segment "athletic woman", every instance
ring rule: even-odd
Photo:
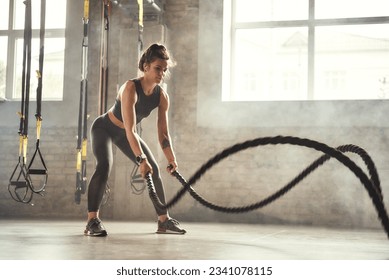
[[[139,165],[139,169],[143,179],[150,171],[157,194],[162,203],[165,203],[164,188],[158,165],[148,146],[140,137],[136,130],[136,126],[141,120],[149,115],[153,109],[158,108],[157,121],[158,139],[168,163],[168,172],[172,174],[177,168],[177,163],[171,142],[168,127],[169,96],[159,85],[163,79],[171,62],[168,52],[164,45],[153,44],[143,53],[138,66],[143,75],[135,79],[126,81],[120,88],[115,102],[108,112],[98,117],[91,126],[91,136],[92,148],[96,161],[96,168],[91,178],[88,189],[88,220],[84,234],[90,236],[106,236],[107,232],[99,217],[99,210],[113,162],[112,143],[116,145],[129,159]],[[187,232],[179,226],[179,222],[170,217],[167,211],[155,207],[158,217],[158,224],[157,233],[170,233],[183,234]]]

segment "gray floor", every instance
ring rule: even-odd
[[[383,230],[349,230],[303,227],[236,224],[194,223],[182,223],[189,232],[184,236],[155,234],[156,223],[103,221],[109,233],[108,237],[100,238],[83,236],[84,221],[4,220],[0,220],[0,259],[7,260],[115,260],[222,260],[230,259],[239,260],[368,260],[389,260],[389,240]]]

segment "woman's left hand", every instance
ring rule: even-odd
[[[178,166],[176,161],[173,161],[169,162],[169,163],[167,167],[167,171],[172,175],[173,172],[177,170]]]

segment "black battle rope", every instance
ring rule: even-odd
[[[183,195],[188,191],[192,197],[205,206],[216,211],[231,213],[237,213],[248,212],[265,206],[279,198],[285,194],[312,172],[332,157],[335,158],[351,170],[359,179],[367,191],[375,207],[383,227],[389,239],[389,218],[384,205],[378,174],[374,164],[369,155],[360,147],[353,145],[343,145],[335,149],[324,144],[313,140],[289,136],[270,137],[258,138],[233,145],[214,156],[198,169],[187,182],[176,170],[173,174],[180,182],[183,186],[181,190],[165,205],[161,203],[156,193],[150,172],[146,176],[146,180],[150,197],[154,205],[159,208],[169,208],[176,204]],[[270,144],[288,144],[307,147],[323,152],[325,154],[316,160],[285,186],[273,194],[259,202],[243,207],[224,207],[213,204],[207,201],[198,194],[195,191],[191,186],[201,178],[209,169],[222,160],[231,155],[243,150],[259,146],[269,145]],[[370,179],[359,166],[348,157],[342,153],[351,152],[358,154],[363,160],[366,165],[370,175]]]
[[[36,92],[37,104],[35,118],[36,116],[36,131],[37,135],[36,142],[36,148],[27,169],[29,175],[38,175],[36,176],[30,176],[31,180],[31,184],[30,185],[32,192],[42,195],[45,190],[47,184],[48,178],[48,171],[40,149],[40,140],[42,121],[41,109],[42,101],[42,79],[43,73],[44,51],[45,25],[46,4],[46,0],[41,0],[41,5],[40,12],[41,10],[40,27],[40,36],[39,59],[39,70],[35,71],[37,72],[38,84]],[[33,178],[35,177],[42,178],[43,176],[43,180],[41,180],[39,188],[36,188]],[[38,153],[40,161],[39,165],[36,165],[35,158]]]
[[[21,107],[21,112],[19,112],[20,117],[19,136],[19,157],[18,162],[9,180],[8,190],[11,196],[15,201],[25,203],[30,203],[33,195],[30,188],[31,181],[29,177],[26,165],[27,161],[28,130],[29,100],[30,82],[31,60],[31,42],[32,38],[31,19],[31,1],[29,0],[24,1],[25,7],[24,41],[23,48],[23,57],[22,80]],[[18,168],[20,172],[17,172]]]
[[[86,173],[87,147],[87,125],[88,113],[87,115],[88,89],[87,87],[88,83],[88,77],[87,79],[88,71],[88,36],[89,14],[89,0],[84,0],[83,30],[82,51],[81,76],[80,91],[79,109],[78,124],[77,147],[76,176],[76,183],[75,202],[80,205],[81,199],[81,194],[84,194],[86,191],[87,179]]]

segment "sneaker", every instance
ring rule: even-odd
[[[164,221],[165,222],[158,221],[158,229],[156,233],[161,234],[185,234],[186,232],[185,230],[179,227],[179,223],[177,220],[170,218],[169,218]]]
[[[87,224],[84,233],[84,235],[91,236],[98,236],[98,237],[107,235],[107,232],[104,227],[100,219],[98,218],[92,218]]]

